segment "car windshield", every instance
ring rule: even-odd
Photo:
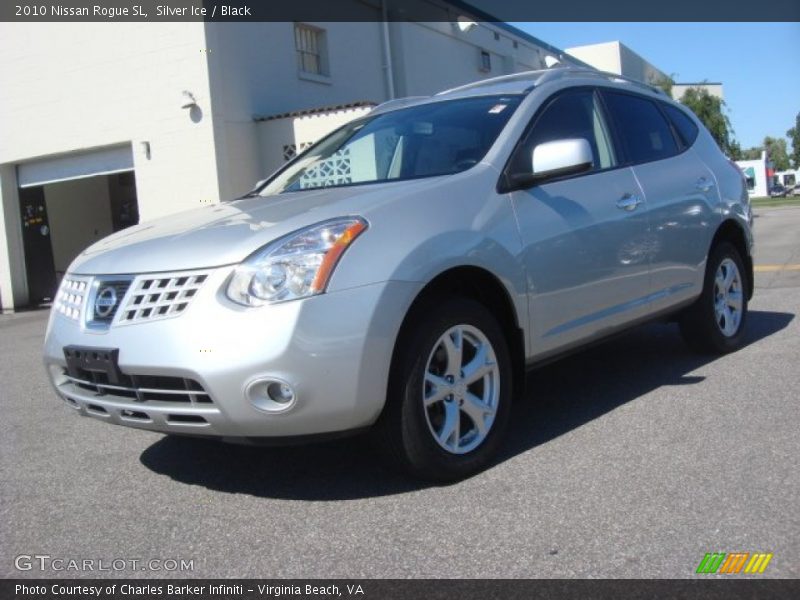
[[[522,95],[493,95],[435,102],[366,117],[349,123],[331,134],[299,156],[275,175],[258,193],[264,196],[294,191],[446,175],[463,171],[478,163],[484,156],[521,101]]]

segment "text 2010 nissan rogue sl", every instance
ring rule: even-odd
[[[466,477],[487,465],[501,443],[513,399],[522,397],[525,368],[645,321],[674,315],[689,345],[703,351],[728,352],[741,345],[753,285],[751,215],[744,178],[694,115],[662,94],[635,82],[584,69],[559,68],[483,81],[426,98],[392,101],[340,128],[291,161],[245,198],[138,225],[95,243],[74,261],[63,279],[52,310],[45,343],[45,365],[59,396],[79,413],[111,423],[172,434],[200,435],[235,441],[331,436],[370,428],[387,457],[417,476],[444,481]]]

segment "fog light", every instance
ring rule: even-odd
[[[288,384],[279,382],[273,382],[267,385],[267,394],[271,400],[281,404],[286,404],[291,402],[294,398],[294,392]]]
[[[297,402],[297,395],[293,386],[285,381],[274,377],[266,377],[262,378],[258,378],[249,382],[245,389],[245,395],[254,407],[261,411],[277,413],[290,410]]]

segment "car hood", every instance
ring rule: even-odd
[[[288,193],[266,197],[247,198],[187,211],[125,229],[96,242],[77,257],[70,267],[70,272],[89,275],[106,274],[130,274],[186,270],[221,266],[240,262],[267,243],[306,226],[331,218],[360,214],[368,219],[370,210],[384,203],[416,192],[424,183],[420,180],[323,189]]]

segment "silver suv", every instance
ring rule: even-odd
[[[244,198],[140,225],[97,242],[74,261],[62,282],[48,325],[44,361],[58,395],[78,413],[111,423],[172,434],[209,436],[237,442],[327,437],[369,429],[388,458],[418,476],[438,480],[462,479],[487,465],[501,443],[513,400],[523,398],[526,368],[650,319],[675,316],[689,345],[706,352],[727,352],[740,347],[753,285],[751,213],[744,176],[720,151],[709,133],[688,110],[647,86],[596,71],[559,68],[487,80],[426,97],[393,101],[340,128],[290,162]]]

